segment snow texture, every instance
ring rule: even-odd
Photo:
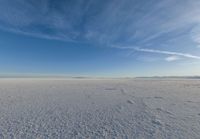
[[[88,139],[130,139],[134,138],[139,139],[200,139],[200,80],[178,79],[155,79],[157,80],[149,79],[0,79],[0,139]]]

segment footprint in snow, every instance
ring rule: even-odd
[[[129,100],[127,100],[127,103],[132,104],[133,104],[133,101]]]
[[[156,99],[163,99],[163,97],[157,96],[153,97]]]
[[[124,90],[125,89],[120,89],[121,94],[126,95],[126,94]]]
[[[116,109],[117,112],[120,113],[121,113],[122,109],[123,111],[123,106],[117,106]]]
[[[151,121],[153,122],[152,123],[158,126],[161,126],[162,124],[160,120],[156,119]]]
[[[165,113],[171,115],[172,115],[174,114],[170,112],[162,109],[163,108],[156,108],[157,111]]]
[[[91,97],[91,95],[86,95],[86,98],[90,99]]]
[[[116,90],[116,88],[105,88],[105,90],[109,91]]]
[[[196,104],[200,103],[200,102],[197,102],[189,100],[185,102],[193,104],[191,103]]]

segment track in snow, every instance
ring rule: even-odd
[[[11,139],[15,138],[26,139],[36,139],[79,138],[121,138],[125,139],[132,138],[159,138],[170,138],[193,139],[200,138],[200,80],[146,80],[136,79],[138,80],[118,79],[101,80],[95,79],[38,79],[0,79],[0,138]]]

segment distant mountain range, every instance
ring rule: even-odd
[[[135,77],[138,78],[143,78],[156,79],[166,79],[168,78],[173,79],[171,78],[178,79],[200,79],[200,76],[151,76],[147,77]]]

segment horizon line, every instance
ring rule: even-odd
[[[120,77],[114,76],[116,77],[110,76],[78,76],[62,75],[51,75],[39,74],[35,75],[33,74],[31,75],[0,75],[0,79],[5,78],[58,78],[75,79],[129,79],[146,78],[200,78],[200,75],[184,75],[180,76],[182,75],[177,76],[171,75],[164,75],[158,76],[160,75],[144,76],[118,76]]]

